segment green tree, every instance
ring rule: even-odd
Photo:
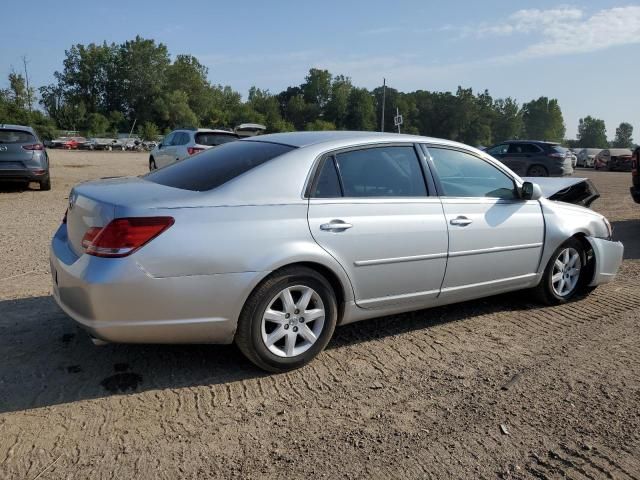
[[[523,131],[523,124],[522,113],[516,100],[508,96],[506,99],[497,99],[494,103],[495,116],[492,125],[492,143],[497,143],[511,139],[518,139]]]
[[[342,75],[337,75],[333,80],[331,86],[331,96],[325,107],[324,119],[333,123],[338,129],[342,129],[346,128],[346,121],[349,95],[353,87],[350,79]]]
[[[528,139],[544,140],[558,142],[563,141],[566,130],[561,110],[557,100],[545,97],[541,97],[523,105],[523,114],[524,134]]]
[[[102,135],[110,131],[110,123],[108,119],[103,115],[99,113],[92,113],[87,116],[87,130],[89,134],[93,136]]]
[[[366,88],[353,88],[350,93],[348,99],[346,122],[347,129],[360,131],[375,130],[376,118],[375,113],[374,98]]]
[[[599,119],[589,116],[579,119],[578,132],[577,138],[579,147],[584,148],[607,148],[608,144],[606,132],[606,128],[604,120]]]
[[[311,68],[305,78],[305,82],[301,86],[305,102],[309,104],[315,105],[318,112],[322,113],[329,100],[331,97],[331,85],[332,77],[329,71],[315,68]]]
[[[159,136],[160,132],[157,126],[152,122],[148,121],[141,125],[139,129],[139,134],[142,139],[146,141],[153,141],[157,140],[158,135]]]
[[[629,123],[623,122],[617,127],[614,140],[612,146],[616,148],[628,148],[630,149],[635,145],[632,138],[633,134],[633,126]]]
[[[306,124],[305,130],[310,131],[327,131],[336,130],[336,125],[331,122],[326,121],[319,119],[313,121]]]

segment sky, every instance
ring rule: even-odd
[[[218,2],[195,0],[184,2],[113,0],[106,2],[32,0],[26,4],[10,2],[2,8],[2,27],[0,31],[0,89],[7,86],[6,78],[11,69],[22,70],[22,56],[26,56],[32,85],[39,86],[53,82],[55,70],[61,70],[65,50],[77,43],[123,42],[138,35],[166,44],[172,56],[184,53],[195,55],[208,69],[211,83],[229,85],[245,95],[252,85],[277,93],[288,86],[301,84],[310,68],[317,67],[350,77],[355,85],[371,89],[381,85],[384,76],[389,86],[402,90],[455,91],[458,85],[478,91],[488,89],[494,98],[512,96],[522,103],[541,96],[558,99],[564,115],[568,138],[575,138],[579,118],[589,115],[605,120],[610,139],[622,120],[634,125],[636,142],[640,136],[640,1],[585,1],[581,2],[490,0],[475,1],[385,0],[327,0],[312,2],[282,0]]]

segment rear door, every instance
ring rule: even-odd
[[[155,155],[156,164],[159,168],[167,165],[173,161],[169,159],[171,158],[170,154],[172,146],[171,145],[173,139],[177,132],[173,132],[165,136]]]
[[[36,137],[30,133],[22,130],[6,129],[0,129],[0,170],[4,170],[8,171],[15,170],[24,170],[28,168],[34,155],[34,150],[28,150],[21,147],[37,143]]]
[[[527,175],[528,169],[535,161],[536,157],[543,154],[542,149],[534,144],[528,143],[511,143],[506,154],[503,158],[502,161],[505,165],[517,174],[523,176]]]
[[[318,174],[310,190],[308,217],[310,230],[315,240],[341,264],[351,279],[357,304],[364,308],[377,308],[400,303],[404,304],[427,305],[438,295],[445,271],[448,239],[447,228],[439,199],[434,195],[429,195],[424,176],[426,166],[422,153],[412,145],[403,144],[353,149],[328,155],[322,159]]]
[[[544,221],[539,201],[520,199],[514,180],[497,167],[470,152],[439,146],[428,146],[429,160],[436,174],[442,203],[449,229],[449,247],[447,268],[440,297],[457,301],[528,286],[536,277],[544,240]]]

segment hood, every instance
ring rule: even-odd
[[[570,203],[585,207],[589,207],[594,201],[601,196],[591,180],[586,178],[564,177],[524,177],[523,180],[538,184],[542,191],[543,196],[548,199]]]

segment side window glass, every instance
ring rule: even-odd
[[[185,132],[180,132],[175,136],[172,144],[178,146],[186,144],[188,141],[188,136]]]
[[[508,153],[511,154],[519,154],[523,153],[523,145],[521,144],[510,144],[508,149]]]
[[[540,150],[536,145],[532,144],[523,144],[522,147],[523,152],[526,153],[532,153],[530,154],[536,153],[540,153]]]
[[[172,145],[173,138],[174,138],[176,134],[175,133],[171,133],[165,137],[162,142],[163,147],[164,146],[167,146]]]
[[[486,152],[490,154],[491,155],[507,154],[508,146],[507,144],[501,144],[491,148]]]
[[[500,170],[489,163],[477,157],[460,151],[441,148],[427,147],[442,187],[444,196],[459,197],[485,197],[507,199],[514,199],[518,198],[516,187],[512,179]]]
[[[312,196],[316,198],[332,198],[341,197],[342,195],[339,179],[333,157],[325,159],[320,173],[318,177],[315,190]]]
[[[344,197],[404,197],[427,196],[427,190],[421,166],[413,146],[392,146],[386,147],[371,148],[347,152],[335,156],[344,192]]]

